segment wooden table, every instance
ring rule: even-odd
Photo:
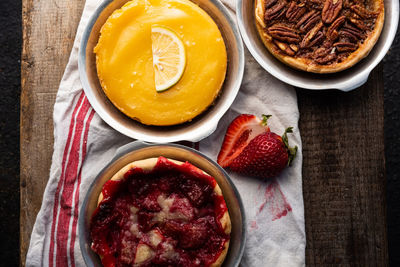
[[[371,75],[368,83],[353,92],[323,91],[319,92],[297,89],[300,114],[300,128],[302,136],[304,160],[303,167],[303,185],[307,241],[306,260],[308,266],[333,265],[388,266],[388,258],[386,219],[384,139],[383,132],[383,91],[382,66],[378,66]],[[23,0],[23,40],[22,63],[21,122],[21,178],[20,240],[21,264],[24,265],[31,232],[49,174],[53,145],[53,135],[52,112],[58,86],[69,56],[84,3],[84,0]]]

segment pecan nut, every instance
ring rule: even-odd
[[[289,7],[286,12],[286,18],[291,22],[297,21],[306,11],[306,9],[304,6],[304,4],[297,5],[296,2],[292,1],[289,6]]]
[[[322,48],[319,48],[314,52],[313,57],[316,62],[320,64],[327,64],[331,62],[337,58],[337,56],[334,49],[329,49],[324,47],[320,47]]]
[[[276,19],[277,19],[282,16],[285,12],[286,7],[285,9],[286,4],[283,2],[278,2],[278,3],[272,6],[266,10],[265,14],[265,18],[266,22]]]
[[[332,45],[340,52],[351,52],[355,51],[358,47],[358,44],[347,42],[338,42]]]
[[[294,44],[291,44],[289,45],[292,50],[296,52],[300,49],[299,48],[298,46]]]
[[[320,20],[320,16],[319,16],[317,11],[313,10],[303,16],[303,17],[296,25],[296,27],[300,29],[301,32],[305,32],[312,28],[314,24],[315,24]]]
[[[338,32],[339,27],[341,27],[345,21],[346,19],[346,17],[344,16],[340,16],[342,17],[337,18],[330,26],[327,30],[326,35],[328,39],[332,41],[336,40],[339,35]]]
[[[356,42],[362,39],[364,39],[365,36],[364,35],[360,30],[348,24],[345,24],[342,28],[339,33],[339,35],[350,40],[354,42]]]
[[[274,40],[274,42],[277,46],[280,49],[285,53],[290,56],[294,56],[296,53],[298,51],[294,49],[298,48],[295,46],[294,45],[292,49],[292,45],[289,45],[285,43],[280,42],[276,40]]]
[[[311,46],[321,40],[322,40],[323,36],[324,35],[320,32],[319,32],[323,25],[323,24],[324,23],[320,22],[314,26],[305,36],[302,41],[300,45],[301,48],[305,48]],[[313,38],[316,37],[315,39]]]
[[[326,0],[322,11],[322,18],[323,22],[329,24],[333,22],[340,12],[342,8],[342,0]]]
[[[277,24],[274,25],[268,28],[268,32],[274,39],[290,43],[298,43],[301,39],[299,34],[297,33],[295,29],[285,26]]]
[[[320,43],[325,37],[325,36],[321,31],[317,33],[314,39],[310,42],[308,46],[311,47]]]
[[[324,5],[324,0],[307,0],[306,2],[310,8],[320,10],[322,10]]]
[[[350,9],[354,12],[359,16],[364,19],[375,18],[377,15],[377,13],[368,10],[362,6],[358,4],[350,7]]]
[[[278,0],[271,0],[267,2],[266,5],[266,9],[270,8],[276,4]]]
[[[363,31],[367,30],[367,27],[364,22],[358,19],[354,18],[350,18],[350,22],[354,25],[359,29]]]
[[[343,0],[343,9],[349,9],[351,6],[352,5],[355,3],[353,2],[358,0]]]
[[[334,53],[330,53],[332,54],[329,54],[323,57],[316,58],[314,59],[317,63],[322,64],[327,64],[331,62],[337,58],[337,55]]]

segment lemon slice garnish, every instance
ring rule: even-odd
[[[157,92],[161,92],[170,88],[180,80],[183,74],[185,68],[186,62],[185,48],[182,41],[174,31],[162,26],[153,26],[151,30],[153,65],[155,76],[155,86]]]

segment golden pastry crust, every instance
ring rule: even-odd
[[[142,160],[131,162],[125,166],[115,174],[113,176],[110,180],[117,181],[123,179],[125,174],[126,173],[133,168],[140,168],[144,171],[151,171],[156,165],[158,161],[158,158],[150,158]],[[227,210],[223,215],[220,220],[221,225],[227,235],[230,235],[231,231],[231,223],[230,216]],[[224,261],[228,251],[229,247],[229,240],[224,243],[224,248],[214,263],[209,266],[212,267],[217,267],[221,266]],[[223,196],[222,191],[217,182],[213,190],[214,190],[215,194],[219,196]],[[168,160],[178,165],[184,164],[185,163],[180,161],[169,159]],[[103,195],[101,192],[98,198],[98,206],[103,199]],[[198,171],[208,175],[210,175],[200,169],[196,168]]]
[[[266,4],[266,0],[255,0],[255,10],[256,26],[260,37],[267,48],[270,52],[272,54],[282,62],[297,69],[309,72],[318,73],[333,73],[341,71],[351,67],[368,55],[379,38],[384,24],[384,5],[383,0],[370,0],[371,4],[370,11],[376,13],[376,18],[373,30],[367,33],[367,36],[362,43],[358,42],[358,48],[345,58],[345,60],[341,62],[335,62],[331,64],[320,64],[311,58],[299,57],[293,57],[282,52],[282,51],[274,41],[273,37],[266,30],[267,25],[265,23],[264,19],[266,10],[265,6]]]

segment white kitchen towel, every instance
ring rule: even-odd
[[[98,173],[112,158],[117,148],[133,140],[110,128],[95,112],[83,92],[79,76],[77,59],[81,36],[89,18],[101,1],[97,0],[87,0],[77,32],[70,58],[59,88],[54,109],[54,150],[49,180],[43,198],[43,202],[34,226],[26,261],[26,266],[84,266],[78,240],[77,222],[80,206],[89,186]],[[238,114],[245,113],[274,115],[268,122],[273,132],[282,133],[287,126],[294,126],[294,133],[289,136],[290,144],[299,146],[298,154],[291,167],[286,169],[279,177],[265,181],[230,173],[234,183],[240,192],[246,212],[248,237],[241,266],[251,267],[264,266],[305,266],[305,247],[304,212],[302,192],[302,178],[301,174],[302,160],[301,140],[298,125],[299,115],[296,96],[293,88],[275,79],[260,67],[246,50],[246,62],[244,79],[238,96],[230,109],[222,118],[216,131],[209,137],[201,141],[199,145],[200,150],[215,160],[228,125]],[[229,7],[234,11],[234,0],[226,0]]]

